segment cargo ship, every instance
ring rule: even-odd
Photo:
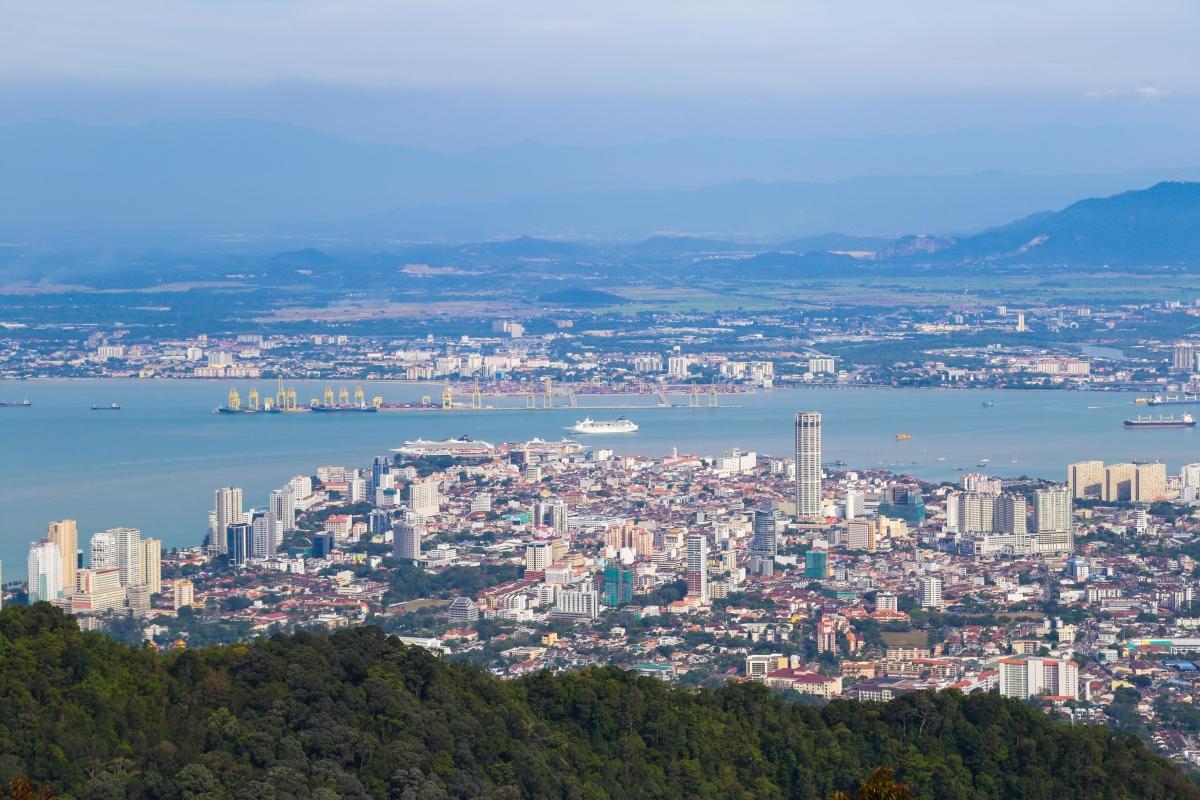
[[[19,402],[4,401],[0,401],[0,408],[26,408],[32,405],[31,401],[27,399]]]
[[[1196,426],[1196,421],[1192,414],[1184,414],[1177,418],[1173,415],[1153,417],[1147,416],[1139,416],[1133,419],[1128,419],[1123,422],[1125,428],[1176,428],[1185,427],[1190,428]]]
[[[1157,394],[1150,397],[1147,401],[1147,405],[1155,406],[1162,405],[1179,405],[1200,404],[1200,395],[1194,394],[1162,395]]]
[[[92,411],[111,411],[120,410],[121,408],[120,404],[115,402],[107,405],[98,405],[94,404],[90,407]]]
[[[319,413],[375,413],[379,411],[379,408],[373,405],[364,405],[312,405],[309,410]]]

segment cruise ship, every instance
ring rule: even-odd
[[[474,440],[465,435],[457,439],[433,440],[418,439],[405,442],[403,446],[392,451],[414,458],[433,457],[476,458],[480,459],[489,458],[494,455],[495,449],[491,443],[479,440]]]
[[[623,417],[613,420],[594,420],[587,418],[576,422],[569,430],[575,433],[588,434],[634,433],[639,429],[637,424]]]
[[[1127,428],[1159,428],[1196,427],[1196,421],[1193,415],[1188,412],[1177,418],[1173,415],[1152,417],[1148,416],[1139,416],[1133,419],[1126,419],[1123,424]]]

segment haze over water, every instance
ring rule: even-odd
[[[796,410],[817,409],[824,414],[824,461],[845,461],[849,468],[886,468],[932,480],[957,480],[958,466],[974,472],[982,459],[990,460],[985,471],[1002,476],[1028,475],[1062,480],[1068,462],[1090,458],[1109,461],[1164,460],[1172,473],[1183,463],[1200,460],[1200,439],[1194,429],[1124,430],[1120,421],[1138,412],[1132,394],[1087,392],[854,389],[798,389],[720,396],[721,407],[588,411],[587,407],[530,411],[380,413],[372,415],[284,415],[231,417],[211,414],[233,385],[244,395],[251,383],[206,381],[54,380],[0,383],[0,400],[34,402],[29,409],[0,409],[0,500],[7,512],[0,526],[0,551],[6,581],[23,576],[28,542],[44,535],[48,519],[78,518],[81,545],[97,530],[123,525],[137,527],[171,547],[201,544],[216,487],[243,486],[247,505],[264,506],[268,492],[296,474],[312,474],[323,464],[363,466],[409,439],[468,435],[497,444],[537,437],[554,440],[567,435],[564,428],[586,415],[604,419],[626,415],[642,427],[637,434],[579,437],[586,445],[610,447],[618,452],[661,457],[677,447],[682,454],[717,455],[731,447],[787,457],[792,449],[791,418]],[[378,393],[388,401],[440,396],[440,386],[362,383],[368,397]],[[326,382],[296,382],[301,400],[321,394]],[[92,412],[90,404],[121,403],[119,412]],[[484,397],[484,404],[519,404],[523,401]],[[253,383],[266,395],[274,392],[271,381]],[[580,396],[581,405],[603,403],[605,398]],[[895,442],[899,432],[911,433],[911,441]]]

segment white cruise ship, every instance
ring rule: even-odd
[[[412,457],[423,457],[446,456],[461,458],[489,458],[494,455],[495,449],[491,443],[485,441],[473,440],[465,436],[457,439],[433,440],[418,439],[405,442],[403,447],[392,449],[395,452]]]
[[[587,418],[577,422],[569,430],[576,433],[590,434],[632,433],[638,431],[638,425],[623,417],[613,420],[594,420]]]

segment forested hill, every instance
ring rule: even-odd
[[[731,685],[717,692],[677,689],[612,668],[504,682],[400,644],[373,628],[278,637],[245,645],[191,650],[165,655],[127,648],[99,634],[81,634],[69,618],[45,604],[0,611],[0,781],[27,775],[36,783],[51,781],[59,797],[99,800],[109,798],[394,798],[408,800],[451,798],[827,798],[838,789],[852,789],[878,765],[891,767],[917,798],[1143,798],[1200,799],[1194,783],[1132,738],[1103,729],[1061,726],[1025,705],[992,696],[918,694],[880,706],[838,702],[819,708],[786,702],[756,685]]]

